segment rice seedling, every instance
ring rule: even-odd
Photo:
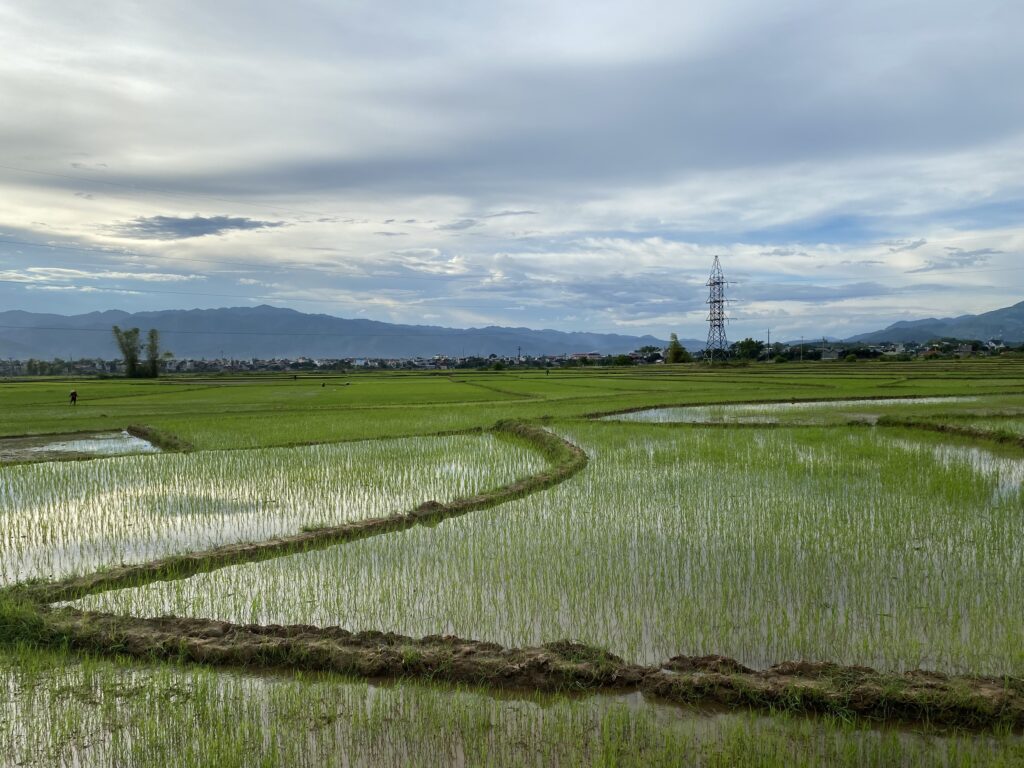
[[[561,486],[480,514],[339,547],[86,598],[80,607],[142,615],[196,615],[244,623],[310,623],[420,635],[446,633],[520,646],[567,638],[603,647],[638,663],[656,663],[675,654],[722,653],[755,667],[800,658],[870,665],[893,671],[923,667],[958,673],[1023,674],[1024,658],[1017,632],[1024,620],[1024,598],[1016,579],[1022,565],[1021,458],[911,433],[868,429],[674,429],[606,422],[574,425],[560,430],[590,453],[590,467]]]
[[[432,434],[447,430],[487,427],[501,419],[530,419],[546,416],[571,417],[645,407],[801,399],[845,399],[863,397],[998,397],[1021,404],[1024,391],[1024,365],[1015,360],[979,360],[954,363],[935,362],[894,363],[848,366],[815,364],[712,369],[702,366],[648,366],[644,368],[557,370],[549,375],[536,371],[421,373],[372,373],[292,379],[269,376],[256,377],[170,378],[153,381],[62,381],[0,382],[0,435],[18,435],[122,428],[129,424],[144,424],[174,434],[201,449],[239,448]],[[66,407],[67,391],[72,385],[78,388],[82,397],[76,409]]]
[[[17,648],[0,661],[0,766],[184,766],[369,766],[390,765],[613,766],[742,765],[776,766],[951,765],[961,766],[1012,765],[1024,759],[1024,741],[1011,734],[914,733],[875,729],[838,720],[704,713],[660,705],[635,695],[618,697],[495,696],[469,689],[401,682],[387,687],[330,676],[244,674],[170,665],[133,665]]]
[[[968,418],[956,423],[968,429],[992,433],[997,435],[1003,434],[1015,437],[1024,437],[1024,417],[1019,416],[1005,416],[985,418]]]
[[[423,437],[511,418],[541,418],[589,452],[590,467],[556,488],[457,519],[326,549],[86,598],[76,606],[143,615],[170,613],[250,622],[310,623],[411,634],[447,633],[521,646],[569,637],[653,664],[675,654],[723,653],[757,668],[792,657],[867,664],[894,671],[923,667],[961,673],[1024,674],[1018,628],[1024,623],[1024,595],[1020,594],[1021,454],[916,431],[845,426],[846,421],[902,418],[1011,435],[1024,412],[1024,368],[1013,361],[845,366],[795,365],[713,370],[691,367],[635,370],[351,377],[350,387],[276,380],[89,384],[88,397],[69,415],[64,384],[1,385],[0,433],[57,432],[150,424],[202,448],[246,449],[0,467],[0,584],[66,574],[406,510],[430,499],[449,501],[540,471],[545,460],[525,447],[489,436]],[[868,728],[842,720],[710,714],[659,705],[640,697],[495,696],[483,691],[405,682],[382,687],[331,676],[241,674],[220,670],[78,657],[19,646],[42,639],[36,613],[0,617],[0,725],[0,765],[680,765],[1011,765],[1024,762],[1020,735],[916,733]],[[733,429],[643,423],[578,421],[579,416],[644,407],[703,405],[701,419],[756,422]],[[728,403],[793,397],[848,401],[736,407]],[[356,438],[372,441],[306,446],[302,443]],[[757,429],[757,419],[781,422],[775,429]]]
[[[545,462],[526,447],[488,435],[473,435],[363,442],[290,448],[134,456],[73,463],[49,462],[0,468],[0,585],[33,578],[52,578],[113,564],[146,560],[160,555],[197,550],[232,542],[260,540],[310,527],[326,526],[400,511],[427,499],[447,500],[471,494],[535,472]]]

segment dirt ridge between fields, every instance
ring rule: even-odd
[[[565,640],[526,648],[506,648],[498,644],[438,635],[414,638],[391,633],[349,631],[336,627],[239,625],[221,621],[173,617],[137,618],[63,608],[41,610],[45,633],[73,648],[150,660],[167,660],[233,667],[319,671],[375,679],[422,679],[505,689],[553,692],[639,692],[671,703],[854,716],[880,721],[977,728],[1024,727],[1024,679],[949,675],[918,671],[890,675],[865,667],[806,662],[785,662],[757,672],[725,656],[675,657],[658,666],[635,665],[601,649]]]

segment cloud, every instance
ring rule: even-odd
[[[86,280],[123,280],[159,283],[199,281],[208,279],[204,275],[145,272],[132,272],[108,270],[90,271],[70,268],[48,267],[30,267],[23,270],[12,270],[0,271],[0,280],[14,282],[37,283],[47,283]]]
[[[456,231],[468,229],[475,226],[479,223],[476,219],[470,218],[464,218],[435,226],[435,230],[446,231]]]
[[[100,287],[92,286],[88,285],[84,286],[64,285],[30,285],[27,290],[37,291],[91,294],[110,294],[126,296],[141,296],[141,292],[128,289]]]
[[[983,265],[988,263],[992,256],[1002,254],[1004,251],[988,248],[969,250],[964,250],[958,247],[946,247],[947,255],[928,259],[923,266],[908,271],[908,274],[936,271],[955,270]]]
[[[483,218],[495,218],[506,217],[527,216],[538,215],[537,211],[529,210],[504,210],[498,212],[484,215]]]
[[[298,15],[282,4],[257,4],[243,18],[226,6],[182,0],[131,17],[131,47],[103,14],[59,15],[23,2],[0,23],[0,103],[10,106],[0,124],[0,143],[11,167],[0,169],[0,226],[24,243],[0,243],[0,264],[13,282],[0,286],[2,306],[45,310],[39,296],[25,298],[26,280],[101,285],[99,277],[32,273],[28,267],[76,269],[113,280],[185,280],[169,299],[153,289],[132,308],[213,305],[217,291],[243,295],[238,278],[271,287],[286,305],[351,315],[386,306],[378,319],[417,320],[416,301],[435,302],[441,324],[508,319],[514,306],[529,306],[516,321],[579,330],[626,326],[663,335],[669,323],[687,336],[700,335],[710,257],[718,252],[748,311],[817,329],[824,323],[875,325],[900,317],[989,309],[1018,300],[1024,285],[1018,262],[1024,250],[1024,101],[1007,97],[1007,73],[1024,71],[1024,48],[1016,44],[1024,5],[1004,0],[846,3],[824,9],[818,0],[598,3],[507,0],[465,5],[306,3]],[[62,307],[84,311],[110,307],[109,296],[75,302],[71,291]],[[236,249],[231,232],[264,232]],[[201,293],[188,283],[200,270],[209,277]],[[151,277],[128,277],[142,263]]]
[[[130,221],[114,225],[107,230],[118,237],[145,240],[175,240],[202,237],[210,235],[219,235],[229,231],[256,230],[286,226],[282,221],[263,221],[242,217],[220,216],[205,217],[197,215],[190,217],[158,216],[140,217]]]
[[[898,253],[916,250],[917,249],[927,244],[927,240],[923,238],[909,242],[901,242],[899,241],[891,243],[889,249],[888,249],[890,253]]]

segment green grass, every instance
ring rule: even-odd
[[[643,369],[584,369],[544,372],[356,374],[332,377],[170,378],[148,381],[101,380],[27,381],[0,384],[0,435],[32,434],[101,429],[119,429],[130,424],[143,424],[172,432],[199,448],[255,447],[436,433],[447,430],[486,427],[504,418],[569,417],[641,407],[772,400],[1004,394],[1024,394],[1024,363],[995,360],[956,363],[870,364],[842,366],[815,364],[713,369],[697,366],[653,366]],[[81,401],[73,408],[66,403],[69,389],[77,388]]]

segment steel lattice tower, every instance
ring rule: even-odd
[[[706,284],[709,288],[709,297],[707,301],[709,308],[708,322],[709,328],[705,353],[712,361],[718,352],[719,357],[727,357],[729,347],[724,326],[728,320],[726,312],[725,281],[718,256],[716,254],[710,276]]]

